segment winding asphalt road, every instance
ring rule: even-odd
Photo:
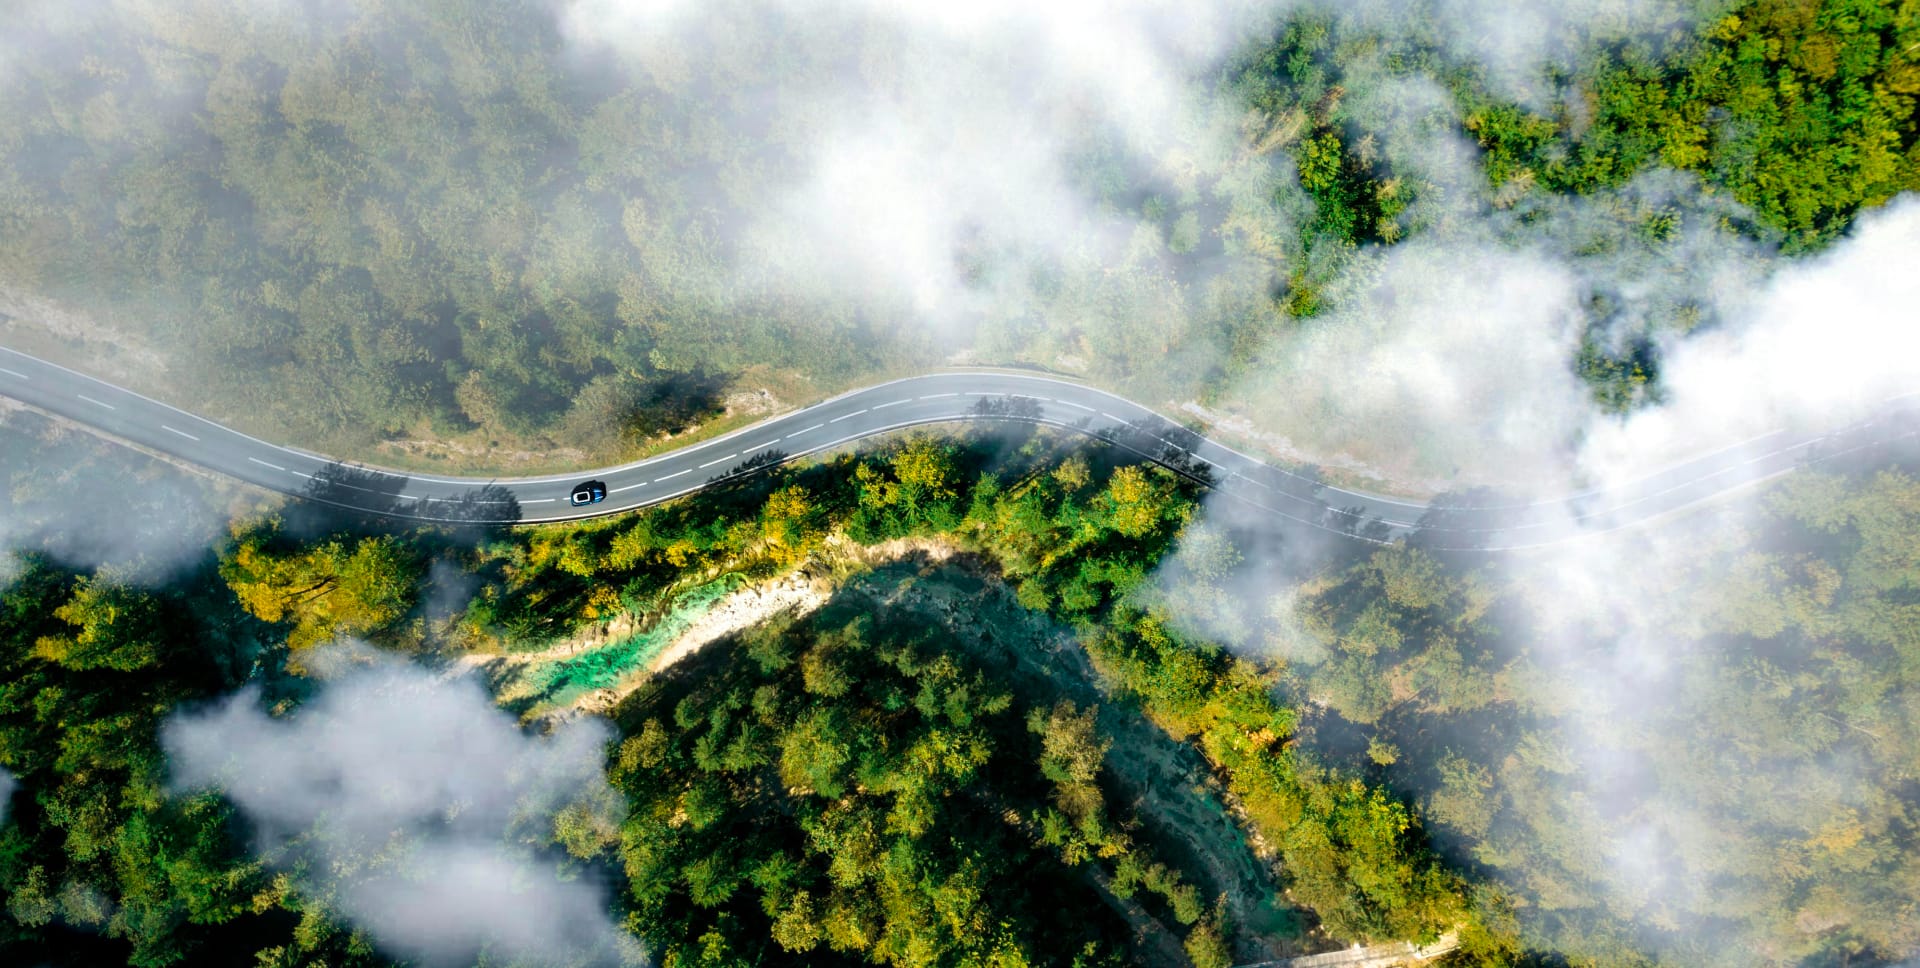
[[[1131,401],[1078,383],[1003,371],[942,372],[878,384],[644,461],[561,476],[484,479],[434,476],[358,465],[271,443],[56,364],[0,346],[0,393],[136,444],[268,489],[357,511],[419,521],[494,524],[546,523],[608,515],[657,504],[755,470],[907,427],[966,420],[1020,421],[1069,429],[1109,441],[1242,501],[1257,513],[1382,544],[1411,536],[1436,549],[1518,550],[1617,529],[1689,508],[1748,483],[1790,471],[1800,464],[1919,433],[1905,410],[1828,434],[1779,431],[1686,461],[1622,488],[1530,502],[1477,498],[1416,502],[1334,487],[1305,474],[1270,465],[1201,436]],[[568,501],[571,484],[591,479],[606,482],[607,496],[601,504],[575,508]]]

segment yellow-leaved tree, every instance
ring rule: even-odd
[[[277,519],[236,530],[234,543],[221,558],[220,573],[247,612],[267,622],[291,625],[286,642],[297,651],[342,635],[367,635],[386,627],[406,616],[416,600],[423,565],[414,551],[394,536],[382,535],[348,539],[339,537],[304,545],[283,540]]]

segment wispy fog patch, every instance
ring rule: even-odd
[[[446,557],[434,558],[430,565],[425,586],[426,592],[423,613],[430,628],[441,628],[461,615],[481,586],[481,578],[465,570],[453,559]]]
[[[628,940],[609,916],[607,886],[589,873],[560,876],[546,846],[556,812],[573,804],[616,819],[620,803],[602,775],[603,748],[612,733],[598,720],[575,720],[544,736],[529,735],[492,704],[482,685],[470,677],[445,677],[363,649],[333,647],[307,663],[327,679],[313,698],[284,716],[269,715],[252,687],[206,710],[174,716],[162,732],[175,789],[219,787],[258,830],[259,848],[278,864],[314,871],[307,887],[394,952],[430,964],[470,963],[484,955],[537,958],[543,963],[614,963],[631,954]]]
[[[1479,65],[1493,90],[1537,110],[1543,110],[1569,93],[1564,82],[1585,45],[1597,40],[1651,37],[1691,27],[1698,5],[1659,0],[1413,0],[1357,0],[1347,3],[1317,5],[1319,9],[1357,21],[1381,32],[1397,33],[1414,24],[1434,46],[1467,63]]]
[[[1698,934],[1709,930],[1678,915],[1731,888],[1715,884],[1729,871],[1750,870],[1751,858],[1729,857],[1728,815],[1759,825],[1818,827],[1863,806],[1862,764],[1840,744],[1814,767],[1793,753],[1727,747],[1714,740],[1728,731],[1726,700],[1710,698],[1727,681],[1743,681],[1768,662],[1739,652],[1698,651],[1697,644],[1726,623],[1724,602],[1749,580],[1737,555],[1761,520],[1753,501],[1736,498],[1683,521],[1614,538],[1573,541],[1498,563],[1526,600],[1540,631],[1535,657],[1551,677],[1575,690],[1558,730],[1573,765],[1560,794],[1579,798],[1606,820],[1589,829],[1617,831],[1594,845],[1593,865],[1582,872],[1609,886],[1618,912]],[[1583,475],[1603,485],[1637,478],[1669,459],[1779,429],[1834,429],[1887,411],[1890,398],[1920,391],[1920,341],[1912,326],[1920,285],[1910,268],[1920,259],[1920,198],[1907,197],[1860,219],[1851,236],[1824,255],[1784,266],[1751,291],[1719,292],[1721,326],[1667,341],[1662,355],[1666,402],[1621,419],[1595,417],[1577,458]],[[1770,776],[1775,802],[1740,806],[1725,803],[1725,789]],[[1852,713],[1837,704],[1821,713],[1836,729]],[[1738,486],[1753,474],[1736,469],[1725,483]],[[1785,898],[1750,902],[1787,907]]]
[[[215,482],[0,400],[0,523],[0,551],[43,553],[62,566],[84,571],[107,568],[120,580],[155,585],[206,559],[209,547],[224,533],[224,504],[230,492]],[[11,555],[0,555],[0,581],[10,579],[14,565]]]
[[[1451,133],[1438,130],[1425,146],[1392,148],[1401,170],[1425,187],[1411,211],[1426,230],[1395,246],[1362,250],[1324,290],[1325,311],[1266,343],[1257,362],[1224,392],[1223,401],[1320,454],[1351,456],[1388,487],[1431,492],[1486,486],[1547,494],[1602,468],[1573,458],[1590,439],[1615,425],[1577,364],[1584,346],[1601,355],[1625,356],[1637,341],[1663,344],[1678,359],[1711,356],[1730,338],[1709,336],[1750,326],[1763,301],[1772,247],[1741,236],[1732,226],[1740,214],[1685,174],[1655,170],[1614,191],[1578,198],[1539,197],[1507,209],[1490,204],[1472,149]],[[1422,130],[1435,122],[1427,86],[1398,84],[1362,95],[1363,103],[1403,93]],[[1735,427],[1694,426],[1696,448],[1734,443]],[[1660,379],[1660,393],[1677,381]]]
[[[12,773],[0,766],[0,825],[5,822],[10,806],[12,796],[19,783]]]
[[[1374,284],[1327,315],[1304,324],[1296,338],[1280,343],[1243,392],[1248,407],[1279,426],[1308,428],[1335,453],[1359,453],[1379,465],[1403,467],[1420,477],[1534,479],[1565,464],[1558,453],[1587,414],[1585,393],[1568,363],[1579,343],[1582,324],[1578,278],[1569,267],[1550,257],[1452,238],[1415,240],[1389,250],[1370,267]]]
[[[436,844],[415,847],[402,862],[406,873],[366,879],[348,895],[349,914],[382,941],[431,963],[463,964],[474,951],[489,950],[539,957],[542,963],[612,962],[623,943],[605,910],[605,890],[598,884],[556,881],[550,874],[530,872],[524,859],[503,848],[466,843]],[[584,959],[573,953],[583,949],[598,954]]]
[[[1531,77],[1588,29],[1613,38],[1668,22],[1633,4],[1459,4],[1254,2],[1025,4],[897,5],[858,0],[732,0],[711,4],[575,0],[556,7],[561,31],[583,62],[612,61],[673,91],[699,91],[704,79],[725,78],[732,92],[703,123],[741,132],[773,132],[782,155],[725,164],[706,176],[727,204],[713,231],[729,241],[731,279],[714,291],[757,291],[927,328],[942,352],[1033,359],[1098,373],[1131,391],[1189,400],[1228,358],[1224,330],[1280,331],[1267,299],[1276,288],[1274,257],[1312,212],[1283,153],[1249,153],[1246,105],[1220,83],[1220,69],[1298,13],[1354,20],[1385,33],[1438,29],[1427,41],[1467,62],[1495,50],[1500,76]],[[1486,206],[1484,180],[1445,90],[1356,57],[1343,76],[1362,126],[1396,132],[1376,145],[1382,163],[1423,183],[1406,220],[1416,230],[1456,226]],[[1488,243],[1485,226],[1466,226],[1434,243],[1466,262]],[[1265,429],[1312,439],[1311,429],[1272,413]],[[1384,368],[1403,350],[1410,364],[1429,350],[1403,343],[1377,353]],[[1475,344],[1431,349],[1440,361],[1479,350]],[[1398,268],[1417,274],[1448,269],[1414,257]],[[1541,285],[1553,285],[1569,271],[1540,265]],[[777,85],[747,65],[781,65]],[[1360,268],[1331,287],[1354,289],[1369,265]],[[1535,429],[1503,427],[1494,436],[1510,442]],[[1538,288],[1518,285],[1512,299],[1534,299]],[[1479,326],[1484,342],[1506,319]],[[1392,400],[1358,407],[1355,420]]]
[[[1754,289],[1720,287],[1708,289],[1728,323],[1693,336],[1669,338],[1663,347],[1662,364],[1667,403],[1637,412],[1626,420],[1597,422],[1581,454],[1583,468],[1599,479],[1641,473],[1650,466],[1697,449],[1787,427],[1819,429],[1861,419],[1883,409],[1892,398],[1920,392],[1920,330],[1915,327],[1915,308],[1920,306],[1920,274],[1912,270],[1920,253],[1920,197],[1908,196],[1860,218],[1850,238],[1826,254],[1786,266]]]
[[[697,43],[731,54],[799,49],[811,60],[845,58],[859,70],[809,92],[814,95],[898,91],[920,98],[943,93],[942,68],[965,67],[962,78],[985,86],[984,94],[1021,93],[1027,110],[1047,110],[1073,98],[1086,110],[1111,120],[1132,142],[1144,148],[1171,144],[1193,128],[1205,95],[1193,75],[1261,33],[1298,4],[1257,0],[1216,0],[1192,5],[1158,0],[1037,4],[998,0],[963,5],[895,4],[869,0],[730,0],[715,4],[681,2],[634,4],[610,0],[572,0],[560,9],[562,29],[579,44],[620,48],[640,61]],[[982,119],[1006,111],[1008,99],[988,98]],[[778,34],[753,29],[755,22],[783,28]]]
[[[807,178],[750,229],[749,246],[791,290],[822,301],[864,291],[915,316],[955,329],[985,311],[1033,300],[1023,269],[1037,260],[1056,265],[1076,245],[1097,258],[1131,227],[1129,223],[1092,212],[1075,193],[1056,156],[1043,147],[1051,135],[1028,124],[991,132],[950,117],[952,109],[928,111],[905,105],[887,105],[855,128],[829,128],[818,141]],[[968,100],[942,99],[940,104],[965,104]]]
[[[675,83],[695,65],[689,51],[722,64],[758,57],[795,65],[774,89],[742,91],[719,122],[736,128],[784,131],[796,164],[760,170],[751,186],[716,175],[739,193],[739,274],[782,294],[923,321],[957,350],[967,346],[975,323],[1044,311],[1064,276],[1117,270],[1142,261],[1135,241],[1141,198],[1111,194],[1121,184],[1159,185],[1169,199],[1196,190],[1195,175],[1215,169],[1236,150],[1238,110],[1213,98],[1207,71],[1270,24],[1285,6],[1237,1],[1192,5],[1146,0],[1129,3],[918,5],[790,0],[645,6],[582,0],[561,10],[563,31],[587,54],[612,52],[643,73]],[[1153,300],[1112,300],[1110,311],[1146,319],[1169,308]]]
[[[1202,521],[1184,531],[1174,554],[1161,564],[1156,580],[1134,593],[1138,604],[1167,611],[1183,631],[1242,650],[1289,662],[1317,663],[1325,657],[1324,645],[1303,633],[1293,617],[1293,604],[1301,585],[1329,567],[1329,561],[1352,553],[1348,539],[1331,531],[1302,527],[1276,528],[1270,512],[1239,501],[1208,499]]]

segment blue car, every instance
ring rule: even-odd
[[[606,486],[604,482],[595,480],[582,483],[574,486],[571,491],[570,496],[571,504],[575,507],[596,504],[604,500],[606,495]]]

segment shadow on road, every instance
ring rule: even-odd
[[[709,484],[718,486],[724,482],[756,474],[761,471],[778,466],[786,461],[790,456],[789,452],[776,448],[769,448],[748,456],[748,458],[708,478]]]
[[[1346,507],[1326,507],[1321,520],[1324,527],[1334,531],[1375,543],[1386,543],[1393,535],[1392,527],[1380,515],[1368,516],[1363,505],[1355,505]]]
[[[1043,411],[1039,401],[1029,397],[1014,395],[1005,395],[994,397],[980,397],[969,411],[975,418],[1036,421],[1042,416]]]
[[[1504,512],[1490,509],[1512,501],[1512,497],[1485,486],[1443,493],[1434,497],[1416,522],[1407,539],[1408,545],[1432,552],[1472,552],[1482,550],[1494,544],[1501,536],[1499,521]]]
[[[751,516],[765,500],[777,478],[761,472],[783,465],[791,456],[789,452],[774,447],[754,454],[707,479],[706,485],[700,492],[700,505],[724,512]]]
[[[1218,483],[1214,467],[1194,454],[1205,438],[1185,427],[1159,417],[1150,417],[1136,422],[1129,427],[1108,427],[1092,433],[1098,438],[1141,454],[1208,488]]]
[[[439,524],[476,539],[519,522],[524,514],[515,493],[505,486],[491,483],[467,490],[452,498],[432,498],[406,494],[407,477],[331,461],[310,479],[300,495],[304,499],[288,511],[287,526],[296,533],[316,534],[387,529],[396,524]]]

